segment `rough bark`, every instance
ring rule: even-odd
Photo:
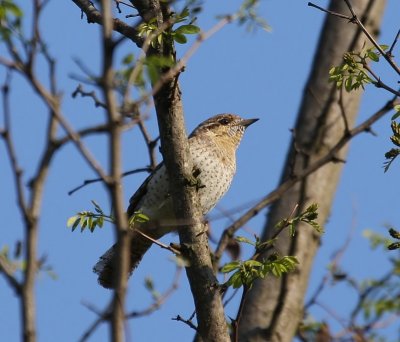
[[[294,136],[282,174],[281,183],[293,175],[304,169],[314,161],[326,154],[345,133],[345,123],[339,102],[339,93],[332,84],[328,83],[328,70],[335,65],[340,65],[344,52],[360,50],[366,39],[356,26],[336,17],[327,15],[320,37],[311,73],[305,89],[295,129]],[[255,282],[245,301],[239,328],[241,341],[291,341],[302,317],[303,302],[313,261],[321,240],[312,228],[306,225],[298,225],[296,237],[292,238],[281,235],[276,245],[277,250],[284,255],[294,255],[298,257],[300,265],[297,271],[281,278],[268,277]],[[299,212],[312,202],[319,203],[319,222],[324,225],[328,217],[343,165],[343,163],[329,163],[286,192],[272,207],[268,215],[262,238],[267,240],[274,232],[274,225],[280,220],[289,216],[295,205],[299,204]],[[351,4],[370,32],[377,33],[385,1],[375,0],[354,0]],[[347,123],[351,128],[357,115],[361,94],[360,92],[343,93],[342,101]],[[349,11],[344,1],[332,0],[329,10],[350,15]],[[337,156],[339,160],[345,159],[347,148],[343,148]]]
[[[170,189],[175,213],[178,221],[188,223],[180,227],[179,232],[182,254],[189,262],[186,271],[195,303],[196,316],[198,324],[197,332],[204,341],[230,341],[219,288],[213,270],[207,236],[198,202],[196,187],[189,184],[193,177],[193,167],[184,122],[184,116],[179,85],[176,77],[165,81],[160,88],[154,95],[154,99],[160,133],[161,149],[170,181]],[[170,15],[168,5],[157,0],[152,0],[148,2],[133,1],[141,16],[145,20],[152,18],[157,18],[158,26],[162,27],[168,22]],[[175,56],[173,45],[167,42],[160,46],[155,48],[150,47],[147,54],[161,56]],[[169,69],[163,69],[162,73],[167,74]]]

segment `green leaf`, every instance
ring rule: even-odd
[[[255,244],[255,243],[248,239],[244,237],[238,236],[234,239],[237,239],[235,240],[241,243],[246,243],[254,246]]]
[[[153,84],[157,82],[159,78],[159,72],[157,67],[153,64],[147,66],[147,70],[148,76],[150,80]]]
[[[196,34],[200,32],[200,28],[198,26],[192,25],[188,24],[190,25],[183,25],[179,27],[174,31],[175,33],[184,34]]]
[[[126,65],[130,65],[134,60],[134,54],[131,53],[131,54],[126,55],[122,60],[122,64]]]
[[[4,0],[0,2],[1,8],[2,9],[1,14],[5,15],[8,11],[9,12],[16,17],[22,17],[23,13],[21,9],[15,4],[12,1],[8,0]],[[0,16],[0,18],[4,18],[4,16]]]
[[[255,267],[259,267],[263,266],[263,263],[260,262],[255,260],[248,260],[244,262],[244,266],[252,268]]]
[[[379,62],[379,55],[376,53],[372,51],[368,51],[367,55],[371,60],[375,62]]]
[[[241,287],[243,285],[242,276],[241,278],[241,274],[238,270],[238,272],[234,273],[227,282],[227,286],[232,285],[232,287],[236,289],[237,288]]]
[[[393,243],[392,243],[387,246],[388,250],[395,250],[400,248],[400,242],[395,242]]]
[[[88,217],[87,222],[88,222],[87,224],[90,230],[93,231],[95,227],[96,223],[96,221],[93,221],[93,217],[89,216],[91,217]]]
[[[272,270],[271,270],[273,275],[277,277],[280,277],[282,274],[281,266],[278,264],[273,264],[272,266]]]
[[[76,217],[78,216],[74,216],[70,217],[67,221],[67,227],[73,226],[77,220],[77,218],[79,221],[79,218]]]
[[[101,208],[98,203],[93,200],[91,200],[91,201],[95,208],[95,211],[100,214],[103,214],[103,210]]]
[[[173,38],[177,43],[181,44],[185,44],[187,41],[187,40],[186,36],[180,33],[175,33],[173,34]]]
[[[336,73],[336,71],[337,67],[332,67],[329,71],[329,75],[335,75]]]
[[[352,81],[353,81],[352,77],[348,77],[345,81],[345,88],[347,92],[350,92],[352,89]]]
[[[88,222],[87,218],[83,217],[82,216],[80,221],[81,223],[81,231],[82,233],[87,226]]]
[[[224,265],[221,269],[221,272],[224,273],[228,273],[239,268],[240,266],[240,262],[236,261],[234,261],[229,263],[228,263]]]
[[[150,277],[145,277],[144,284],[146,289],[150,291],[154,291],[155,288],[154,285],[153,279]]]
[[[390,228],[389,231],[390,236],[393,238],[398,239],[400,240],[400,232],[399,232],[393,228]]]

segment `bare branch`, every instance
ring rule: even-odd
[[[143,43],[143,39],[137,35],[136,28],[131,26],[120,20],[115,18],[111,18],[113,27],[112,29],[120,33],[125,37],[129,38],[131,40],[139,47],[141,47]],[[87,0],[73,0],[73,2],[83,11],[81,12],[86,14],[88,23],[96,23],[102,25],[104,20],[103,16],[95,7],[91,1]]]
[[[184,323],[194,330],[197,331],[198,329],[189,318],[189,320],[187,320],[183,318],[179,315],[178,315],[174,318],[172,318],[172,320],[179,321]]]
[[[363,66],[373,77],[376,81],[374,84],[377,88],[382,88],[395,95],[399,97],[400,97],[400,91],[398,91],[392,88],[383,82],[381,81],[380,77],[376,75],[374,71],[366,64],[363,65]]]
[[[0,271],[5,277],[10,286],[15,292],[16,296],[21,296],[22,291],[22,287],[18,280],[14,277],[12,268],[8,261],[4,256],[0,254]]]
[[[101,178],[94,178],[96,179],[92,179],[84,180],[83,184],[73,189],[68,192],[68,195],[71,195],[77,191],[90,184],[103,181]],[[147,168],[149,167],[145,168],[141,168],[132,170],[125,172],[121,175],[121,177],[125,177],[125,176],[142,172],[151,172],[152,170],[152,168]]]
[[[6,145],[6,149],[9,157],[13,174],[15,185],[18,202],[19,209],[21,210],[23,217],[27,220],[29,216],[28,205],[25,196],[22,177],[23,173],[22,168],[20,167],[18,162],[13,140],[11,134],[11,117],[9,99],[9,94],[11,78],[11,74],[7,73],[6,79],[4,84],[2,87],[3,107],[4,121],[4,129],[2,133],[2,137]]]
[[[399,29],[392,44],[387,53],[392,56],[393,50],[400,36],[400,29]]]
[[[180,255],[181,254],[179,250],[176,249],[171,246],[164,244],[158,240],[151,237],[138,229],[136,229],[137,232],[144,237],[160,247],[164,249],[168,250],[176,255]]]
[[[99,107],[106,108],[106,105],[98,99],[97,95],[96,95],[95,91],[88,92],[84,91],[82,84],[79,84],[71,96],[74,98],[80,95],[83,97],[88,97],[92,98],[96,107]]]
[[[175,273],[171,286],[161,295],[147,308],[143,310],[139,311],[134,311],[127,314],[126,317],[128,319],[137,318],[149,315],[160,308],[166,301],[176,290],[178,288],[181,275],[182,271],[182,267],[177,267]]]
[[[159,139],[159,137],[153,140],[148,132],[143,120],[139,120],[139,123],[138,123],[140,131],[146,143],[148,150],[150,163],[150,167],[153,171],[155,169],[157,165],[156,150],[157,143]]]
[[[348,20],[350,22],[351,22],[353,18],[350,16],[339,13],[325,9],[313,3],[309,2],[308,1],[308,6],[316,8],[326,13],[340,18]]]

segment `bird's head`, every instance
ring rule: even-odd
[[[211,138],[217,143],[223,145],[227,147],[232,147],[235,149],[238,147],[241,140],[247,127],[260,119],[244,119],[237,115],[233,114],[218,114],[206,120],[199,125],[192,133],[189,137],[196,137],[204,135]]]

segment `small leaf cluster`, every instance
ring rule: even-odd
[[[144,65],[145,64],[147,71],[147,75],[150,80],[150,82],[154,84],[155,83],[159,80],[160,74],[160,70],[167,67],[172,67],[175,63],[173,58],[172,57],[156,56],[151,56],[146,57]]]
[[[273,274],[274,276],[279,277],[283,274],[294,270],[298,262],[295,256],[289,256],[279,257],[274,255],[267,259],[262,261],[253,260],[241,261],[233,261],[223,266],[221,270],[222,273],[227,273],[234,272],[227,282],[224,284],[227,286],[231,286],[234,288],[238,288],[242,286],[251,287],[255,279],[264,277],[269,274]]]
[[[146,277],[144,281],[144,285],[146,289],[150,294],[152,298],[154,301],[158,301],[159,300],[161,296],[159,291],[156,290],[153,279],[150,277]]]
[[[368,229],[363,232],[363,236],[368,239],[371,247],[373,249],[380,247],[388,248],[392,241],[388,238],[371,230]]]
[[[17,241],[14,248],[13,252],[11,254],[9,246],[5,245],[0,251],[0,259],[2,259],[2,262],[6,264],[9,271],[13,274],[20,272],[25,272],[27,264],[25,259],[23,257],[22,245],[21,241]],[[58,277],[54,270],[52,266],[47,263],[47,256],[43,256],[37,260],[37,272],[41,274],[43,273],[50,277],[51,279],[56,280]]]
[[[247,238],[239,236],[238,235],[235,239],[237,242],[242,243],[246,243],[251,245],[255,247],[256,252],[259,253],[266,249],[267,248],[273,245],[277,238],[270,239],[265,241],[263,241],[257,236],[255,236],[255,242],[254,242]]]
[[[295,230],[298,223],[302,222],[306,223],[310,225],[319,233],[323,233],[324,231],[320,224],[316,220],[318,217],[318,203],[314,203],[307,207],[305,211],[301,213],[297,216],[292,218],[288,218],[280,221],[276,224],[276,228],[280,229],[289,228],[289,234],[293,237],[295,234]]]
[[[98,227],[102,228],[105,220],[112,222],[114,221],[113,217],[109,215],[105,215],[101,208],[96,202],[92,200],[94,207],[95,212],[89,211],[82,211],[71,217],[67,221],[67,226],[71,228],[73,232],[79,225],[82,233],[87,227],[92,233],[97,226]]]
[[[325,330],[327,329],[327,324],[324,322],[320,322],[315,320],[312,316],[308,315],[307,315],[305,319],[301,322],[299,323],[298,330],[297,334],[301,337],[303,341],[316,341],[321,340],[321,333]]]
[[[367,69],[365,68],[370,61],[375,62],[379,62],[380,56],[380,52],[374,47],[364,49],[360,52],[346,52],[343,56],[343,65],[332,67],[329,71],[329,81],[335,83],[338,89],[344,86],[344,89],[348,92],[361,88],[364,89],[365,84],[376,83],[370,76]],[[388,49],[388,45],[379,45],[384,51]]]
[[[21,21],[23,14],[21,8],[17,6],[13,0],[0,0],[0,39],[9,40],[10,36],[13,32],[19,32],[21,28]]]
[[[117,88],[120,94],[124,94],[129,82],[135,86],[140,90],[144,90],[145,88],[146,82],[143,76],[143,65],[138,65],[135,57],[133,53],[129,53],[123,57],[121,62],[122,66],[119,70],[116,71],[115,76],[115,80]],[[134,79],[131,79],[131,76],[135,68],[138,68],[136,76]]]
[[[122,59],[122,68],[116,72],[115,76],[117,88],[121,94],[124,94],[129,82],[131,83],[140,90],[145,91],[147,82],[148,79],[153,84],[159,80],[160,74],[160,69],[172,67],[175,63],[173,56],[158,56],[154,55],[145,57],[139,64],[131,52]],[[135,68],[136,77],[134,79],[130,79]]]
[[[386,161],[384,163],[384,172],[387,172],[393,161],[399,156],[400,152],[400,125],[396,121],[392,121],[391,123],[391,127],[393,134],[390,138],[390,139],[395,146],[397,146],[397,148],[393,148],[391,149],[387,152],[385,154]]]
[[[90,211],[82,211],[71,217],[67,221],[67,226],[71,228],[73,232],[79,225],[82,233],[87,227],[92,233],[97,227],[103,228],[104,222],[109,222],[114,223],[115,219],[112,214],[106,215],[100,206],[93,200],[91,201],[94,206],[94,212]],[[134,222],[142,223],[147,221],[150,219],[145,215],[138,211],[133,214],[129,219],[129,225],[133,226]]]
[[[196,34],[200,32],[200,28],[194,24],[191,20],[188,24],[181,25],[174,29],[168,30],[160,30],[157,24],[156,18],[152,18],[149,22],[143,23],[139,26],[138,31],[138,35],[141,37],[151,37],[150,45],[154,48],[162,45],[166,38],[170,41],[170,39],[180,44],[184,44],[188,41],[186,35],[191,34]],[[189,8],[185,8],[179,13],[175,13],[171,16],[170,20],[173,25],[183,22],[189,19],[190,13]]]
[[[383,298],[378,300],[370,301],[366,301],[363,306],[365,318],[369,319],[372,315],[373,314],[378,317],[381,317],[383,314],[392,312],[397,313],[400,311],[400,301],[397,300],[397,301],[392,298]]]
[[[251,32],[256,28],[260,27],[266,31],[270,31],[270,27],[264,18],[261,17],[258,13],[258,7],[261,0],[245,0],[241,5],[239,10],[237,14],[238,16],[238,21],[240,25],[246,24],[246,29]]]
[[[400,240],[400,232],[394,229],[395,228],[390,228],[389,231],[390,236],[395,239],[398,240]],[[389,250],[393,250],[400,249],[400,241],[396,242],[394,242],[390,243],[387,247]]]

